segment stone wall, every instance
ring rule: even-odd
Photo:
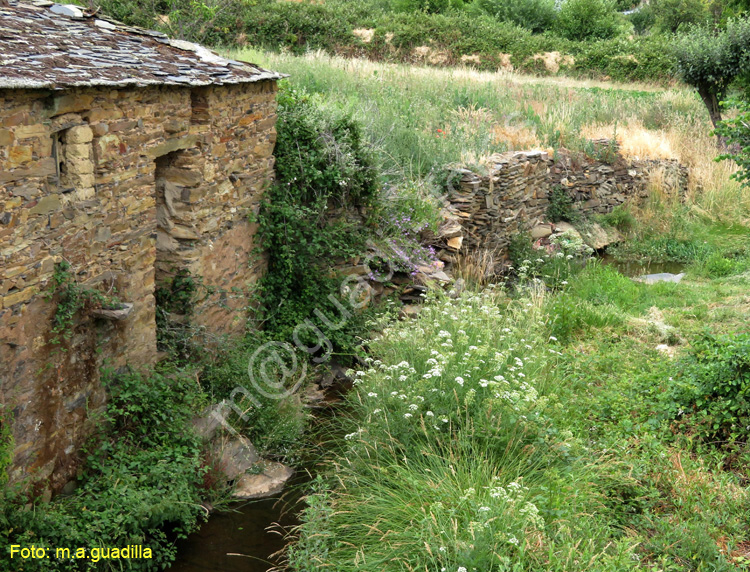
[[[148,365],[156,360],[154,281],[167,280],[175,271],[186,267],[215,291],[196,312],[210,333],[237,333],[245,326],[233,311],[247,304],[241,294],[262,270],[262,264],[251,270],[248,264],[254,230],[246,214],[257,207],[264,186],[272,176],[275,114],[275,81],[194,89],[167,87],[132,89],[89,88],[59,92],[36,90],[0,90],[0,373],[2,405],[12,416],[15,451],[13,478],[29,471],[58,489],[73,474],[89,414],[104,403],[105,395],[98,376],[105,357],[112,368],[128,364]],[[135,304],[126,320],[112,321],[81,315],[67,341],[56,347],[50,329],[55,304],[44,297],[57,262],[67,259],[78,282]]]
[[[656,177],[665,190],[683,195],[687,190],[688,170],[675,161],[651,160],[627,162],[608,141],[594,141],[592,155],[559,150],[554,158],[544,151],[510,152],[489,157],[487,172],[479,174],[463,169],[457,186],[448,196],[450,218],[461,224],[462,252],[480,248],[501,252],[505,251],[513,236],[545,221],[551,191],[558,186],[568,192],[573,199],[575,208],[586,214],[605,213],[628,200],[639,202],[648,196],[651,178]],[[453,260],[452,249],[446,249],[445,260]]]

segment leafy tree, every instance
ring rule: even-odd
[[[558,18],[558,27],[561,34],[568,39],[576,41],[583,41],[589,39],[607,39],[615,36],[619,27],[618,16],[613,3],[609,0],[566,0],[561,7]]]
[[[713,126],[717,127],[722,118],[720,103],[726,96],[729,86],[737,80],[750,75],[750,19],[729,20],[725,29],[715,31],[706,27],[694,26],[676,39],[673,49],[676,61],[676,72],[679,78],[696,89],[708,110]],[[723,145],[720,135],[719,144]]]
[[[485,12],[503,21],[511,22],[535,32],[541,32],[551,28],[557,16],[554,0],[477,0],[478,6]]]
[[[702,0],[652,0],[651,7],[655,17],[655,25],[660,31],[675,33],[681,27],[705,23],[708,13],[705,5]]]

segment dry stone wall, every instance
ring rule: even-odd
[[[0,400],[12,417],[15,445],[14,478],[28,472],[58,488],[75,472],[76,454],[85,435],[88,415],[103,404],[105,397],[98,375],[105,355],[111,367],[152,364],[156,358],[154,285],[185,267],[214,291],[195,312],[210,333],[239,333],[245,325],[236,312],[247,304],[241,294],[263,270],[262,261],[253,269],[248,267],[255,227],[248,220],[272,174],[275,133],[275,81],[253,83],[193,89],[167,86],[132,89],[84,88],[59,92],[40,90],[0,90]],[[58,261],[69,261],[77,282],[133,303],[133,312],[122,322],[83,316],[75,323],[69,340],[56,347],[49,329],[55,306],[44,297]]]
[[[462,169],[459,184],[448,194],[449,218],[461,225],[462,253],[482,248],[503,253],[514,236],[546,221],[546,214],[550,201],[550,193],[558,186],[568,192],[574,201],[573,206],[585,214],[605,213],[628,200],[641,201],[648,196],[652,180],[669,192],[683,195],[687,192],[688,170],[675,161],[651,160],[629,162],[620,156],[616,146],[606,140],[592,142],[593,154],[589,155],[559,150],[554,158],[544,151],[512,152],[491,156],[485,174]],[[443,254],[446,260],[453,261],[455,248],[446,248]]]

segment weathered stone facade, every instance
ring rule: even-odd
[[[546,220],[546,212],[550,202],[550,193],[558,186],[568,192],[574,201],[573,207],[587,214],[605,213],[628,200],[639,202],[648,196],[650,180],[658,174],[660,185],[667,191],[683,195],[687,192],[688,170],[675,161],[647,160],[628,162],[620,156],[615,146],[606,141],[594,141],[594,157],[583,154],[559,150],[554,158],[544,151],[512,152],[492,156],[488,163],[488,172],[481,174],[463,170],[458,186],[448,195],[452,217],[461,224],[462,252],[481,248],[501,252],[505,251],[512,237]]]
[[[0,88],[0,401],[11,423],[16,451],[11,477],[32,476],[56,491],[74,474],[77,452],[87,433],[87,419],[106,401],[100,378],[101,367],[144,366],[157,360],[154,286],[184,268],[215,291],[194,312],[210,334],[237,334],[245,329],[241,311],[247,302],[242,295],[262,270],[262,264],[250,267],[255,227],[248,221],[273,173],[276,77],[226,76],[235,81],[222,85],[185,83],[148,81],[148,85],[87,86],[44,89]],[[45,295],[58,262],[67,261],[78,283],[134,304],[132,312],[120,322],[89,315],[78,316],[69,339],[54,345],[51,325],[56,303]],[[169,48],[186,71],[195,53]]]

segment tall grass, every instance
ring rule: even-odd
[[[566,570],[574,558],[586,560],[590,569],[629,560],[628,542],[612,541],[602,497],[594,490],[598,472],[586,462],[581,442],[556,421],[562,406],[546,381],[559,353],[550,345],[542,291],[532,292],[530,297],[513,302],[490,289],[481,294],[467,294],[458,300],[440,299],[428,304],[416,322],[400,322],[389,327],[370,346],[377,360],[370,360],[368,369],[358,372],[356,386],[349,396],[350,428],[342,448],[334,457],[332,490],[322,484],[309,496],[299,541],[290,549],[290,562],[296,570],[484,570]],[[590,515],[585,527],[580,518]]]
[[[249,60],[288,74],[292,85],[316,94],[329,105],[345,109],[363,124],[383,169],[393,179],[428,177],[453,164],[481,165],[492,153],[533,148],[557,148],[584,149],[587,137],[617,137],[625,155],[634,158],[675,158],[692,170],[688,205],[701,215],[727,222],[742,222],[750,218],[750,193],[744,193],[730,176],[735,167],[729,162],[714,162],[717,152],[708,116],[697,94],[686,88],[662,90],[646,85],[580,81],[564,78],[533,78],[505,72],[492,73],[460,68],[445,69],[377,63],[365,60],[331,57],[319,52],[296,56],[247,50],[231,54],[236,58]]]

